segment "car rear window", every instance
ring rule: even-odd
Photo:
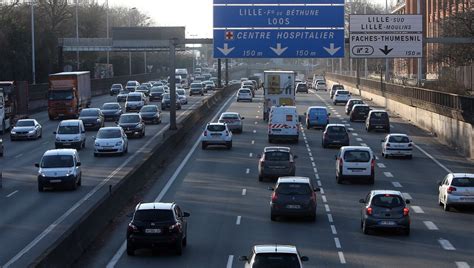
[[[298,258],[297,254],[281,253],[259,253],[255,255],[254,262],[251,268],[269,268],[267,267],[276,268],[301,268]]]
[[[127,101],[140,101],[142,100],[141,96],[137,95],[128,95],[127,97]]]
[[[298,195],[306,195],[311,194],[311,189],[309,185],[305,183],[280,183],[277,188],[276,191],[277,194]]]
[[[212,131],[221,132],[225,130],[225,126],[223,125],[208,125],[207,128],[208,131]]]
[[[409,138],[405,136],[390,136],[389,138],[389,142],[398,143],[407,143],[409,142]]]
[[[354,111],[362,112],[369,111],[370,109],[369,107],[365,106],[356,106],[355,108],[354,106]]]
[[[265,155],[265,160],[272,161],[289,161],[290,155],[288,152],[274,151],[272,152],[266,152]]]
[[[370,154],[368,151],[356,150],[349,150],[351,151],[346,151],[344,154],[344,161],[347,162],[369,162],[370,160]]]
[[[83,110],[80,112],[80,116],[97,116],[99,114],[99,110],[93,109],[90,110],[88,109],[84,110]]]
[[[165,222],[174,221],[174,216],[172,211],[170,210],[151,209],[149,210],[138,210],[136,211],[134,216],[134,220],[144,222]]]
[[[337,94],[342,95],[347,95],[350,93],[347,91],[338,91]]]
[[[303,88],[303,89],[307,88],[306,84],[300,84],[299,83],[298,88]]]
[[[334,85],[333,87],[333,91],[334,90],[344,89],[345,88],[341,85]]]
[[[382,194],[380,195],[375,195],[372,199],[371,205],[381,207],[389,208],[393,208],[402,206],[406,205],[402,198],[398,195],[386,194]]]
[[[330,133],[344,133],[346,132],[346,128],[342,126],[330,126],[332,127],[328,127],[327,131]]]
[[[451,186],[464,187],[474,187],[474,177],[462,177],[458,178],[453,178],[452,183],[451,181]]]
[[[239,119],[237,114],[225,114],[220,118],[223,119]]]
[[[102,107],[102,109],[107,110],[111,110],[120,109],[120,105],[118,104],[104,104]]]
[[[153,105],[154,106],[146,106],[142,107],[140,111],[143,112],[154,112],[158,111],[158,107]]]
[[[248,89],[243,89],[239,90],[239,93],[246,93],[246,94],[250,93],[250,90]]]
[[[388,119],[388,117],[387,113],[383,112],[375,112],[371,114],[371,118],[378,119]]]

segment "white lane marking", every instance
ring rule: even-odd
[[[22,157],[24,155],[21,153],[17,155],[13,158],[17,159]]]
[[[325,195],[321,195],[321,197],[323,201],[323,203],[327,203],[327,199]]]
[[[330,212],[330,208],[328,204],[323,205],[325,206],[325,208],[326,212]]]
[[[320,180],[318,180],[317,183],[320,188],[322,185]]]
[[[312,161],[312,166],[315,167],[315,163],[313,162]]]
[[[346,264],[346,262],[343,252],[339,251],[338,254],[340,261],[341,264]]]
[[[258,119],[259,117],[257,114],[256,118]]]
[[[256,122],[253,124],[257,125],[258,123],[258,121],[254,121]]]
[[[398,182],[392,182],[392,185],[397,188],[399,188],[404,187]]]
[[[319,174],[315,174],[315,177],[318,181],[320,179]]]
[[[236,223],[236,225],[240,225],[241,221],[241,216],[237,216]]]
[[[307,151],[310,152],[311,152],[311,150],[308,146],[307,148]]]
[[[310,152],[308,153],[310,157],[312,157],[312,153]]]
[[[246,174],[249,174],[250,170],[248,167],[246,170]]]
[[[379,160],[379,157],[377,156],[375,156],[376,160]]]
[[[390,172],[383,172],[386,177],[394,177],[392,173]]]
[[[359,142],[362,142],[364,140],[361,138],[357,138],[355,139]]]
[[[456,261],[455,263],[457,268],[470,268],[470,265],[466,262],[460,261]]]
[[[316,167],[314,167],[313,170],[314,173],[318,173],[318,171]],[[313,163],[314,163],[314,162],[313,161]]]
[[[325,194],[324,190],[321,186],[320,191],[320,193],[323,194]]]
[[[256,133],[258,131],[254,130],[253,129],[253,133]]]
[[[408,193],[402,193],[402,194],[404,198],[409,200],[413,200],[410,194]]]
[[[335,235],[337,235],[337,231],[335,225],[330,225],[332,234]]]
[[[382,163],[377,163],[377,166],[380,168],[386,168],[386,166]]]
[[[449,173],[453,173],[453,172],[441,163],[435,158],[416,144],[414,144],[415,147],[428,157],[433,161],[439,166],[447,172]]]
[[[308,141],[305,139],[304,138],[304,142],[307,146],[308,145]]]
[[[258,113],[260,113],[260,110],[257,110]]]
[[[234,257],[234,255],[229,255],[226,266],[226,268],[232,268],[233,261]]]
[[[200,143],[200,138],[198,138],[178,167],[175,171],[171,177],[162,189],[158,196],[156,197],[155,202],[160,202],[161,200],[171,187],[171,186],[177,178],[181,171],[187,163],[194,152]],[[126,239],[121,246],[106,266],[106,268],[113,268],[117,263],[126,250]],[[235,94],[230,97],[218,111],[211,120],[211,122],[214,122],[228,104],[228,103],[234,99]],[[159,132],[148,142],[141,148],[147,147],[151,141],[155,139],[157,136],[161,135],[161,133],[169,128],[169,123],[163,130]],[[119,168],[127,163],[128,159],[119,167]],[[194,103],[190,108],[191,108],[198,103]],[[133,156],[132,157],[138,154],[138,150]],[[180,117],[185,115],[183,113]]]
[[[338,118],[342,118],[342,116],[338,114],[337,116]]]
[[[367,147],[367,144],[365,143],[360,143],[361,146],[363,146]]]
[[[255,141],[253,140],[252,139],[251,144],[255,144]]]
[[[422,214],[424,213],[423,209],[419,206],[411,206],[411,208],[415,213]]]
[[[47,141],[42,143],[44,145],[46,145],[50,142]]]
[[[352,133],[353,136],[358,136],[358,133]]]
[[[441,246],[444,250],[456,250],[455,248],[448,240],[440,238],[438,241]]]
[[[249,157],[253,157],[253,153],[249,153]]]
[[[242,188],[242,196],[245,196],[247,191],[248,190],[244,188],[243,190]]]
[[[353,131],[354,131],[354,128],[348,128],[348,130]]]
[[[392,125],[390,125],[390,128],[396,128]]]
[[[333,219],[332,214],[327,214],[328,220],[330,223],[333,223]]]
[[[313,161],[314,161],[314,158],[310,156],[310,160]]]
[[[6,196],[8,198],[14,195],[20,191],[18,190],[16,190]]]
[[[431,221],[423,221],[423,222],[428,229],[431,230],[439,230],[439,228]]]
[[[340,249],[341,248],[341,244],[339,240],[339,238],[335,237],[334,239],[336,247],[336,248]]]

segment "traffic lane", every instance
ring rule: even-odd
[[[89,139],[88,144],[81,154],[81,160],[84,164],[83,169],[83,186],[73,193],[61,192],[60,202],[55,203],[50,201],[49,195],[58,192],[54,192],[43,195],[37,192],[36,183],[36,177],[30,174],[36,174],[36,170],[30,173],[25,175],[26,184],[21,187],[10,187],[16,189],[20,192],[14,198],[15,202],[21,201],[31,206],[23,206],[21,211],[14,206],[11,214],[1,218],[6,227],[4,230],[8,230],[4,241],[8,241],[10,235],[15,236],[19,229],[25,229],[23,235],[28,239],[21,240],[17,239],[15,244],[8,248],[6,253],[1,256],[12,256],[19,251],[28,242],[35,237],[50,224],[55,219],[62,215],[69,205],[74,204],[112,172],[118,166],[126,159],[122,157],[111,157],[98,159],[93,157],[93,140]],[[111,185],[122,178],[134,165],[141,161],[141,156],[139,156],[128,165],[121,169],[110,182]],[[130,140],[130,148],[129,152],[132,153],[143,145],[147,139],[141,139],[139,140]],[[157,131],[166,125],[165,124],[153,126],[151,127]],[[16,182],[21,181],[21,176],[15,175]],[[31,207],[38,207],[39,204],[42,208],[31,211]],[[185,110],[177,112],[178,114],[186,112]],[[28,215],[24,217],[18,217],[18,215]],[[201,100],[196,99],[196,105]],[[61,196],[67,194],[67,198]],[[142,154],[147,152],[144,149]],[[86,165],[89,168],[85,169]]]

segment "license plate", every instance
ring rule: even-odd
[[[68,146],[72,144],[70,143],[63,143],[64,146]]]
[[[396,225],[394,221],[381,221],[380,220],[379,225],[383,225],[390,226]]]
[[[384,127],[382,126],[377,126],[374,128],[378,128],[379,129]]]
[[[212,133],[211,136],[219,136],[222,134],[218,133]]]
[[[56,180],[51,180],[48,182],[53,183],[59,183],[62,181],[58,179],[54,179]]]
[[[145,233],[152,234],[157,234],[161,233],[161,230],[159,229],[145,229]]]
[[[333,143],[339,143],[341,141],[337,140],[334,140]]]
[[[272,129],[272,131],[277,131],[278,132],[282,130],[280,129]]]
[[[473,201],[474,199],[474,197],[463,197],[465,198],[460,198],[460,200],[465,201]]]
[[[360,172],[364,171],[364,169],[349,169],[353,172]]]
[[[286,208],[291,209],[299,209],[302,207],[299,205],[287,205]]]

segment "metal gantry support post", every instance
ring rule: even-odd
[[[229,68],[228,59],[225,59],[225,85],[228,86],[229,82]]]
[[[170,40],[169,48],[170,50],[170,56],[169,60],[170,60],[169,70],[170,84],[170,125],[169,129],[171,130],[175,130],[177,129],[176,120],[176,91],[175,70],[175,57],[176,41],[177,40],[174,39]]]
[[[222,88],[222,72],[221,59],[218,59],[218,69],[217,67],[218,71],[217,75],[218,81],[218,88]]]

